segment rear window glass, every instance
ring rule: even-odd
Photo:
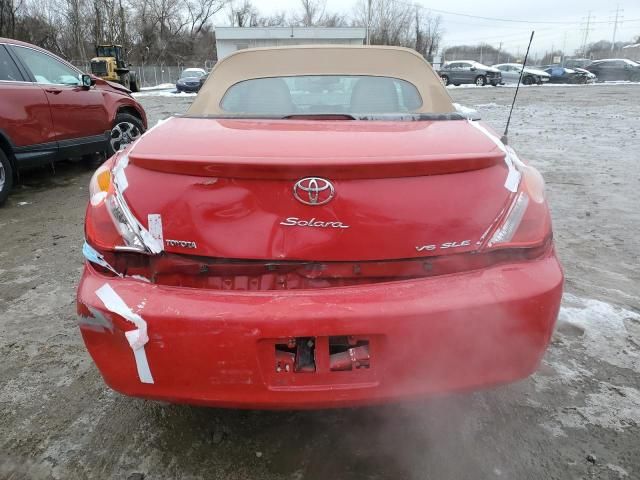
[[[422,107],[422,100],[416,87],[407,81],[391,77],[361,76],[323,75],[319,76],[301,76],[262,78],[248,80],[237,83],[228,89],[219,106],[228,113],[261,115],[332,114],[351,114],[410,113]]]

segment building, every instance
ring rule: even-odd
[[[249,48],[295,45],[326,44],[363,45],[366,35],[366,28],[335,28],[312,27],[215,27],[218,60],[238,50]]]
[[[624,58],[636,61],[640,61],[640,43],[629,45],[622,48],[622,53]]]

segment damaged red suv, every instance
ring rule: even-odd
[[[550,339],[561,301],[563,274],[553,247],[551,222],[540,174],[500,141],[488,127],[459,113],[432,68],[415,52],[402,48],[316,46],[242,50],[220,61],[187,113],[164,121],[98,169],[91,182],[85,229],[85,267],[78,289],[79,324],[86,346],[108,385],[125,394],[174,402],[245,408],[318,408],[376,403],[486,387],[525,378],[536,370]]]

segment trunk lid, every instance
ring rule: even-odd
[[[123,194],[135,215],[146,225],[148,214],[161,214],[165,250],[169,252],[232,259],[331,261],[357,261],[403,259],[472,251],[507,202],[510,192],[503,187],[507,173],[503,153],[490,138],[464,120],[397,122],[334,120],[242,120],[177,117],[150,130],[129,152],[129,164],[125,171],[129,186]],[[306,177],[318,177],[316,184],[329,180],[336,195],[324,205],[308,205],[295,198],[295,183]],[[308,191],[298,188],[296,192],[308,201]],[[328,190],[318,193],[318,202],[325,201]]]

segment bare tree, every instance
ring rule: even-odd
[[[321,22],[321,26],[328,27],[346,27],[350,24],[347,18],[344,14],[337,13],[336,12],[332,13],[325,13]]]
[[[291,26],[291,22],[285,11],[268,16],[257,16],[255,23],[255,26],[266,27],[280,27]]]
[[[203,29],[214,15],[223,9],[226,3],[225,0],[189,0],[186,3],[190,26],[189,31],[190,38],[194,38],[201,33]]]
[[[443,52],[443,61],[464,60],[474,60],[489,65],[502,62],[507,63],[517,61],[517,57],[509,52],[495,47],[486,43],[480,43],[475,45],[457,45],[446,48]]]
[[[256,26],[257,22],[258,12],[251,0],[245,0],[241,3],[231,3],[229,6],[229,18],[231,26],[244,27]]]
[[[16,4],[14,0],[0,0],[0,36],[11,37],[15,36],[15,30],[16,16],[17,12],[20,7],[20,4]]]
[[[430,60],[437,51],[443,36],[442,20],[440,16],[434,15],[419,4],[410,5],[401,0],[372,0],[371,4],[369,37],[371,44],[393,45],[409,47],[414,49]],[[368,11],[367,0],[359,0],[354,11],[353,24],[366,26]]]
[[[326,5],[326,0],[300,0],[300,4],[302,9],[302,13],[297,21],[300,24],[305,27],[318,26],[322,24],[325,15]]]
[[[84,10],[86,5],[84,0],[66,0],[65,18],[67,27],[64,31],[64,37],[66,37],[66,42],[65,49],[68,56],[72,59],[82,59],[86,57],[85,46],[85,19]]]
[[[424,56],[427,60],[432,61],[434,55],[438,50],[443,35],[442,22],[442,17],[438,15],[432,15],[430,11],[425,13],[420,7],[416,6],[415,11],[415,35],[413,48]]]

